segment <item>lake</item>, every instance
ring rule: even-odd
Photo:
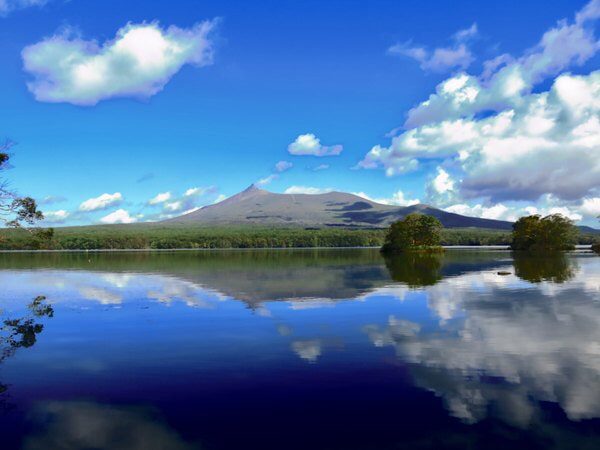
[[[385,259],[374,249],[294,250],[103,253],[0,253],[0,304],[2,319],[0,378],[0,425],[3,449],[301,449],[499,449],[600,448],[600,257],[585,252],[553,257],[513,256],[507,251],[448,250],[444,255],[409,255]]]

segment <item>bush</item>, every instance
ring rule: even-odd
[[[593,244],[592,245],[592,250],[597,253],[600,254],[600,241],[598,241]]]
[[[440,248],[442,225],[438,219],[432,216],[420,214],[410,214],[403,219],[395,222],[388,229],[382,251],[388,253],[415,250],[431,250]]]

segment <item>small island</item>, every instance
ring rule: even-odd
[[[443,251],[441,244],[441,232],[443,227],[440,221],[435,217],[423,214],[414,213],[408,215],[404,218],[393,223],[389,228],[386,234],[384,243],[381,249],[382,253],[389,254],[403,252],[423,252],[434,253]]]
[[[534,215],[523,217],[517,220],[513,226],[512,240],[511,249],[519,251],[550,252],[574,250],[577,242],[579,232],[571,220],[560,214],[553,214],[546,216]]]

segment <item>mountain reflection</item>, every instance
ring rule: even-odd
[[[588,443],[584,428],[594,428],[600,416],[600,257],[588,255],[535,256],[487,251],[448,251],[441,255],[399,255],[385,260],[376,249],[338,250],[101,254],[72,254],[0,255],[0,297],[9,312],[22,307],[35,292],[45,292],[52,301],[51,307],[41,299],[31,304],[27,314],[8,314],[4,323],[6,354],[34,344],[42,329],[42,319],[60,310],[61,321],[46,331],[47,341],[3,366],[3,379],[35,387],[38,425],[25,441],[25,448],[55,448],[60,440],[66,448],[193,448],[191,427],[180,427],[172,412],[165,412],[169,425],[152,410],[113,405],[132,404],[168,405],[172,398],[200,406],[211,396],[214,406],[226,402],[214,423],[205,426],[202,433],[212,433],[215,424],[252,416],[239,406],[265,404],[268,412],[287,418],[314,389],[315,401],[331,406],[355,403],[375,421],[385,418],[412,428],[411,413],[422,413],[437,420],[405,448],[478,446],[476,440],[502,435],[506,442],[525,437],[540,441]],[[276,393],[268,404],[271,393],[298,390],[287,405],[280,403]],[[395,398],[405,400],[409,412],[400,413]],[[107,401],[110,405],[70,400],[81,398]],[[210,438],[200,432],[196,436],[208,445]],[[360,411],[351,411],[360,424]],[[447,446],[449,435],[456,445]],[[304,425],[307,417],[295,417]],[[348,428],[361,429],[354,422]]]

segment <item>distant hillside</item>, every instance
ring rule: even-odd
[[[393,206],[380,204],[349,193],[335,192],[314,195],[304,194],[276,194],[251,186],[245,190],[219,203],[204,207],[192,213],[168,220],[162,223],[172,223],[206,225],[245,225],[249,224],[267,226],[338,227],[352,227],[363,228],[384,227],[410,213],[419,212],[437,217],[446,228],[482,228],[498,230],[512,230],[512,222],[469,217],[447,212],[427,205],[421,204],[405,207]]]

